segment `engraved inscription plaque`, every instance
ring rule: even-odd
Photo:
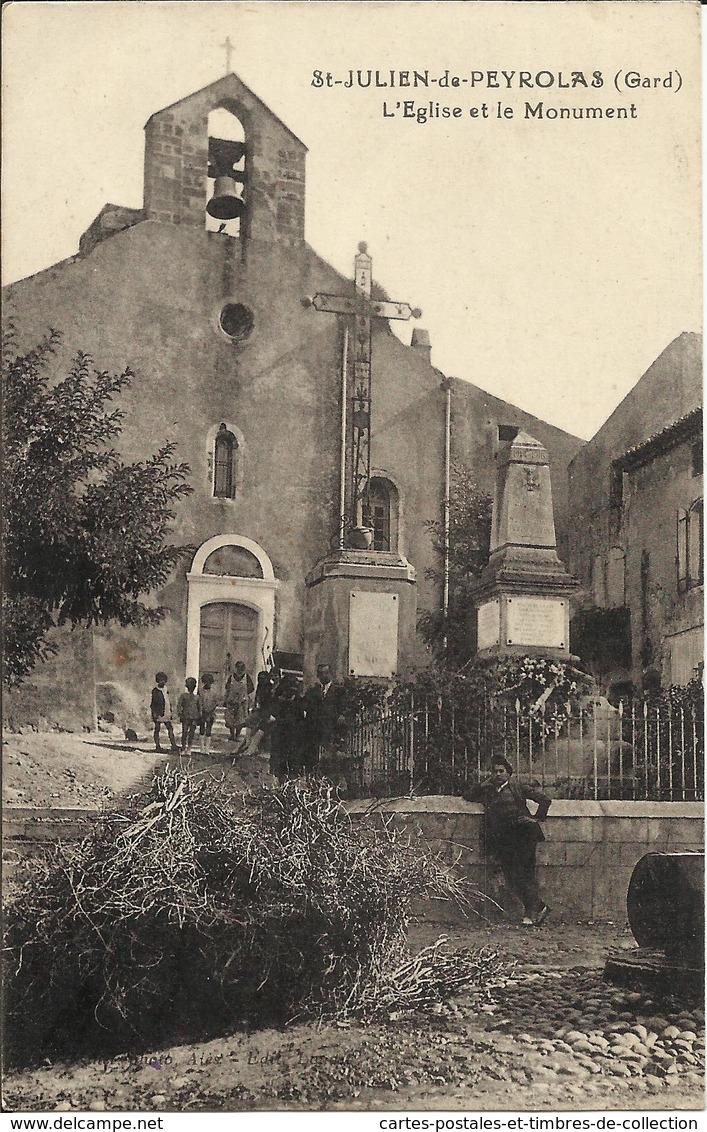
[[[396,673],[398,664],[398,595],[365,591],[351,591],[349,606],[349,675],[391,677]]]
[[[477,647],[481,650],[499,644],[500,638],[500,604],[498,598],[481,605],[478,610],[477,629]]]
[[[507,599],[506,607],[506,643],[514,645],[531,645],[556,648],[566,648],[566,603],[560,599],[532,597],[515,597]]]

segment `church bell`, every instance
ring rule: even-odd
[[[213,195],[206,205],[206,210],[209,215],[217,220],[228,221],[242,216],[245,210],[244,202],[238,191],[237,183],[232,176],[220,176],[216,178]]]

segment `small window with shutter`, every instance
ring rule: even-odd
[[[688,589],[688,512],[682,508],[677,512],[677,556],[676,554],[678,592],[683,593]]]
[[[698,499],[692,504],[688,513],[687,546],[688,568],[688,586],[693,587],[703,584],[703,566],[704,562],[703,533],[703,499]]]

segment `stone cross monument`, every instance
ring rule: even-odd
[[[345,676],[390,678],[409,669],[414,643],[417,614],[415,569],[397,552],[378,551],[362,542],[357,546],[352,536],[373,534],[361,528],[367,527],[371,454],[372,362],[371,350],[372,320],[376,318],[405,320],[422,315],[405,302],[379,301],[372,298],[372,262],[365,243],[360,243],[354,264],[354,284],[351,295],[316,294],[310,302],[316,311],[351,317],[352,324],[353,382],[349,398],[347,364],[348,326],[344,338],[341,438],[340,546],[316,564],[306,577],[307,595],[305,610],[305,682],[313,681],[316,662],[329,664],[337,679]],[[348,484],[344,469],[349,466]]]
[[[499,453],[493,508],[490,558],[475,595],[477,614],[477,649],[481,656],[536,653],[569,659],[570,597],[578,585],[557,555],[548,452],[538,441],[521,431],[510,445]]]
[[[405,302],[373,300],[371,296],[372,282],[372,260],[365,242],[360,242],[354,262],[354,293],[350,295],[315,294],[311,302],[316,311],[354,316],[354,375],[351,418],[352,436],[351,447],[350,526],[355,527],[363,523],[371,466],[371,335],[373,318],[404,320],[421,317],[421,311]]]

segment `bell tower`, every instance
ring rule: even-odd
[[[154,114],[146,124],[144,199],[145,220],[204,228],[247,239],[294,244],[304,241],[305,168],[306,146],[235,74],[228,74],[209,86]],[[238,123],[238,137],[214,124],[217,115],[226,112]]]

